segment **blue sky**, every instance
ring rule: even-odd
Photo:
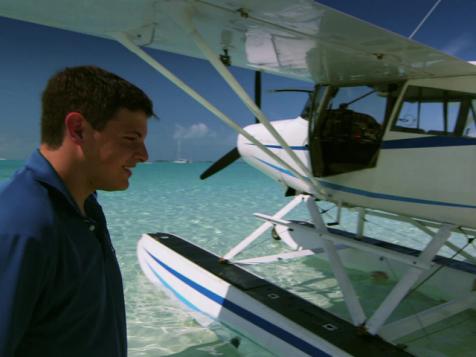
[[[215,160],[235,145],[237,134],[135,56],[115,42],[75,33],[17,21],[0,17],[0,115],[0,158],[25,159],[39,143],[40,94],[46,81],[53,73],[66,66],[90,64],[101,66],[126,78],[140,87],[153,99],[156,112],[161,121],[151,121],[147,143],[151,159],[176,159],[177,138],[182,138],[182,156],[194,160]],[[476,41],[472,14],[476,13],[476,1],[462,0],[443,0],[413,39],[466,60],[476,60]],[[159,61],[243,126],[255,120],[208,63],[204,61],[159,51],[148,51]],[[323,3],[374,24],[406,36],[410,34],[436,1],[432,0],[395,1],[389,0],[324,0]],[[269,94],[267,90],[286,87],[309,88],[311,84],[264,74],[263,79],[263,111],[272,119],[296,117],[305,102],[304,94]],[[241,84],[251,92],[253,87],[253,72],[236,68],[231,68]]]

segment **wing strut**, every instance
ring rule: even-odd
[[[191,17],[187,16],[182,19],[181,23],[192,38],[203,54],[231,88],[259,121],[270,133],[282,147],[289,156],[298,166],[301,170],[310,180],[317,192],[318,183],[309,169],[289,146],[282,137],[271,124],[264,114],[226,67],[220,60],[219,56],[215,54],[197,30],[193,24]]]
[[[231,119],[180,79],[130,40],[125,33],[116,33],[111,35],[120,43],[129,50],[135,54],[173,83],[228,125],[247,139],[254,144],[274,160],[288,169],[298,178],[307,184],[309,184],[309,180],[306,178],[293,167],[275,154],[238,125]]]

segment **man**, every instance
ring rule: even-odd
[[[149,158],[144,143],[147,132],[147,119],[154,114],[151,101],[141,90],[118,76],[96,67],[86,66],[65,69],[50,79],[42,95],[41,147],[32,154],[25,166],[0,190],[0,356],[79,356],[84,357],[127,356],[125,313],[122,280],[102,210],[96,200],[96,190],[123,190],[127,188],[132,166]]]

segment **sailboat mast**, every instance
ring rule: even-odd
[[[179,139],[181,138],[177,139],[177,155],[176,159],[179,160],[181,159],[181,139]]]

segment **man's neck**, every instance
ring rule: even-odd
[[[87,180],[81,170],[81,165],[79,160],[75,160],[74,155],[66,152],[67,148],[52,149],[43,143],[40,147],[40,152],[49,162],[60,177],[69,191],[82,214],[86,216],[84,205],[86,198],[94,191],[88,187]]]

